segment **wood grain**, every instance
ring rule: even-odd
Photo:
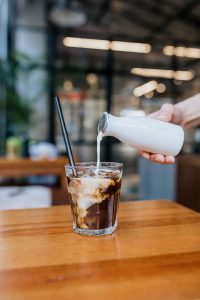
[[[70,207],[65,206],[53,207],[45,209],[38,209],[7,211],[0,211],[0,298],[4,300],[11,299],[90,299],[192,299],[200,299],[200,218],[199,214],[172,202],[164,201],[139,201],[139,202],[120,203],[119,218],[119,228],[113,235],[98,237],[83,237],[72,232]]]

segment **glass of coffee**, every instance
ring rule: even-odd
[[[73,228],[74,232],[84,235],[95,236],[110,234],[116,230],[117,226],[117,214],[119,201],[122,176],[123,163],[107,162],[101,162],[99,167],[97,170],[97,164],[92,162],[86,163],[75,163],[75,173],[72,166],[66,165],[65,167],[67,179],[67,185],[71,206],[73,218]]]

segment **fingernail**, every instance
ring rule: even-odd
[[[143,153],[142,156],[147,159],[151,158],[149,157],[151,156],[147,153]]]
[[[166,158],[166,161],[169,163],[174,163],[175,162],[175,158],[173,157],[169,157],[171,158]]]
[[[160,162],[160,163],[164,162],[164,157],[160,156],[159,157],[155,157],[154,159],[156,162]]]

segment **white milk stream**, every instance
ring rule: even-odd
[[[103,134],[101,130],[98,134],[97,139],[97,167],[95,171],[95,174],[98,174],[100,165],[100,144],[103,137]]]

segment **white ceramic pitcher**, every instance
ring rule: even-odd
[[[98,128],[99,131],[102,131],[103,136],[111,136],[115,137],[125,143],[139,150],[142,150],[153,153],[160,153],[164,155],[169,155],[176,156],[180,151],[183,145],[184,139],[184,132],[182,127],[171,123],[165,122],[151,118],[145,117],[116,117],[106,112],[104,112],[100,117]]]

